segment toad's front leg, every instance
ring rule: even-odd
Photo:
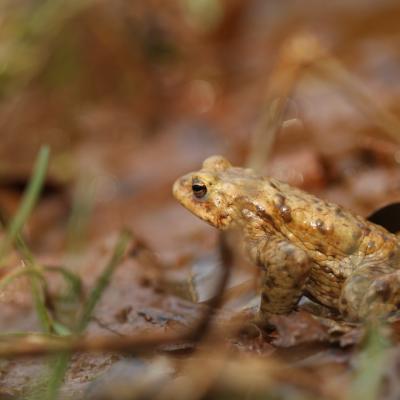
[[[256,251],[253,249],[251,256],[256,263],[262,267],[263,273],[260,310],[259,313],[259,318],[263,320],[267,319],[270,314],[286,314],[293,310],[304,292],[305,285],[308,278],[311,267],[311,262],[305,252],[289,242],[284,240],[270,239],[258,245]]]

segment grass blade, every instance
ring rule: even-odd
[[[64,380],[65,375],[67,371],[71,354],[68,352],[62,352],[55,357],[52,361],[49,366],[52,372],[50,377],[47,383],[47,389],[45,395],[41,398],[44,400],[50,400],[57,399],[59,390]]]
[[[54,331],[53,319],[46,305],[45,298],[45,293],[46,281],[43,275],[43,269],[35,260],[31,252],[19,233],[15,237],[15,245],[21,256],[24,262],[32,271],[36,271],[36,275],[29,274],[29,277],[32,295],[37,315],[44,332],[50,333]]]
[[[64,267],[60,266],[45,266],[44,268],[46,272],[52,273],[56,273],[62,276],[67,284],[69,285],[70,289],[68,297],[76,298],[80,298],[82,294],[82,283],[80,278],[78,275]]]
[[[34,259],[29,250],[20,236],[20,232],[30,215],[37,201],[44,183],[48,166],[50,150],[48,146],[43,146],[39,152],[32,175],[17,212],[8,227],[6,236],[0,244],[0,262],[8,251],[11,245],[15,242],[21,253],[25,263],[31,268],[29,275],[31,289],[36,311],[43,330],[46,332],[52,332],[52,319],[45,304],[45,296],[43,288],[43,283],[44,279],[41,270],[37,268]],[[32,276],[33,270],[35,272]]]
[[[85,330],[91,318],[93,312],[104,291],[107,287],[116,268],[121,261],[124,255],[132,236],[130,232],[126,231],[122,231],[118,239],[111,258],[104,270],[98,279],[95,286],[90,293],[88,299],[84,305],[82,315],[78,322],[76,332],[74,333],[80,333]],[[70,352],[64,351],[59,354],[50,362],[49,369],[51,373],[46,382],[46,391],[44,396],[35,397],[31,397],[32,399],[37,398],[48,400],[55,400],[58,396],[59,390],[63,382],[65,374],[67,370],[69,362],[71,356]]]
[[[120,235],[114,250],[112,257],[97,281],[95,286],[89,295],[88,299],[84,305],[82,315],[78,324],[78,328],[77,329],[80,334],[87,326],[91,318],[94,309],[104,291],[108,285],[112,275],[120,262],[132,237],[131,233],[127,231],[123,231]]]
[[[7,230],[6,236],[0,244],[0,261],[3,259],[9,248],[19,234],[22,228],[29,217],[37,201],[45,179],[49,158],[49,146],[43,146],[40,150],[37,158],[31,179],[22,199],[21,204],[17,212],[13,218]]]
[[[359,357],[359,365],[355,375],[348,398],[349,399],[355,399],[374,400],[378,398],[380,388],[381,388],[385,363],[387,362],[387,350],[389,343],[387,339],[382,335],[382,327],[372,325],[367,333],[367,340],[364,348]]]
[[[44,332],[50,333],[52,330],[52,319],[49,313],[45,304],[44,293],[43,287],[45,284],[45,280],[42,274],[41,270],[31,265],[27,268],[25,265],[21,267],[16,269],[5,276],[0,282],[0,291],[10,284],[16,279],[22,276],[27,275],[29,276],[33,300],[35,305],[36,312],[41,325]]]
[[[26,264],[41,277],[45,287],[46,281],[43,275],[44,272],[55,273],[59,274],[65,281],[69,288],[66,298],[73,300],[81,299],[82,293],[82,285],[80,277],[66,268],[61,266],[41,266],[36,262],[32,253],[20,235],[18,235],[15,242],[16,248]],[[37,284],[31,279],[35,278],[30,273],[31,287],[37,314],[45,331],[57,333],[64,335],[71,333],[70,329],[52,318],[50,313],[48,311],[45,302],[45,292],[43,288],[37,286]],[[45,321],[51,321],[50,331],[48,331],[47,323],[44,325]]]
[[[47,367],[46,374],[44,375],[37,381],[34,384],[27,393],[25,393],[24,399],[29,400],[54,400],[58,398],[59,389],[63,382],[68,366],[70,358],[70,352],[64,351],[51,357]]]
[[[52,318],[46,306],[45,301],[45,297],[43,287],[41,283],[37,277],[31,276],[30,279],[30,283],[32,295],[34,302],[37,316],[38,316],[43,331],[49,333],[53,332],[52,322]]]
[[[44,279],[41,273],[37,269],[31,268],[24,266],[22,266],[7,274],[4,278],[0,280],[0,291],[10,284],[16,279],[22,276],[27,275],[33,275],[40,279]]]
[[[66,243],[67,253],[69,257],[73,257],[79,254],[84,249],[87,236],[88,225],[95,202],[96,192],[96,187],[94,179],[87,177],[78,182],[78,183],[73,199],[72,209],[67,228],[67,239]]]

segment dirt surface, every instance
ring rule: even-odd
[[[45,272],[47,307],[58,322],[70,328],[110,259],[123,227],[133,231],[129,247],[112,275],[84,333],[90,338],[159,337],[193,330],[215,298],[221,268],[217,231],[188,213],[171,196],[171,185],[179,175],[198,168],[207,156],[221,153],[237,165],[245,165],[257,147],[263,150],[261,171],[349,208],[364,216],[400,198],[400,118],[398,81],[400,77],[398,18],[400,7],[396,1],[362,2],[358,0],[333,2],[193,1],[107,1],[70,2],[67,8],[62,0],[38,3],[26,0],[0,5],[4,30],[0,39],[0,115],[0,215],[2,223],[10,221],[18,210],[40,146],[51,146],[50,168],[39,200],[21,233],[40,266],[63,266],[79,276],[83,291],[73,300],[59,297],[65,290],[65,281],[52,271]],[[198,341],[191,338],[145,350],[82,352],[73,354],[59,393],[60,398],[120,399],[137,398],[281,398],[296,399],[399,398],[399,328],[396,322],[377,331],[361,325],[343,323],[317,305],[303,300],[296,313],[274,318],[275,330],[263,331],[249,323],[258,303],[257,270],[240,257],[236,237],[228,238],[233,254],[229,281],[213,320]],[[23,276],[0,291],[0,334],[5,342],[13,334],[34,334],[42,329],[32,297],[29,277]],[[30,393],[37,382],[50,374],[51,356],[3,358],[0,364],[0,392],[6,399]],[[286,99],[270,149],[255,141],[260,128],[267,135],[276,118],[271,111],[276,98]],[[1,273],[4,279],[23,264],[18,249],[9,251]],[[318,44],[316,48],[302,47],[304,38]],[[389,220],[399,220],[396,209],[389,214]]]

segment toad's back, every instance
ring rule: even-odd
[[[385,262],[396,267],[400,254],[398,237],[379,226],[369,222],[363,218],[350,212],[335,204],[322,200],[317,197],[273,179],[266,179],[266,185],[270,185],[274,191],[266,190],[266,196],[273,199],[272,203],[268,200],[264,201],[265,206],[272,214],[278,228],[287,239],[303,249],[316,263],[333,262],[340,262],[351,257],[355,266],[368,256]]]

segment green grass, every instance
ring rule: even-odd
[[[83,307],[83,310],[77,326],[77,332],[81,332],[85,330],[90,320],[94,310],[104,291],[107,287],[116,268],[122,260],[127,247],[132,237],[131,233],[128,231],[122,231],[117,242],[112,256],[102,273],[97,280],[96,284],[90,293],[86,302]]]
[[[382,334],[382,326],[373,325],[368,328],[365,345],[364,347],[358,356],[358,364],[353,381],[351,385],[349,394],[347,398],[353,400],[374,400],[378,398],[379,391],[381,387],[383,375],[387,358],[387,349],[390,343]]]
[[[5,256],[21,231],[24,225],[28,219],[38,199],[44,183],[48,165],[50,151],[47,146],[43,146],[40,150],[34,167],[33,173],[28,186],[24,194],[20,205],[15,215],[11,221],[7,229],[6,236],[0,243],[0,265],[4,265],[3,260]]]
[[[45,304],[45,281],[41,270],[37,266],[32,255],[22,239],[21,234],[24,225],[27,221],[33,210],[39,198],[45,179],[47,171],[50,151],[47,146],[43,146],[39,152],[30,181],[21,201],[19,208],[7,228],[6,235],[0,244],[0,262],[3,262],[11,246],[15,244],[20,251],[23,261],[23,267],[14,271],[6,276],[0,283],[0,290],[16,278],[25,274],[29,277],[32,295],[37,315],[43,331],[48,333],[52,332],[52,318]]]
[[[89,294],[86,301],[82,304],[78,302],[76,306],[81,307],[81,311],[71,327],[67,327],[54,319],[46,304],[46,292],[47,284],[44,272],[59,273],[68,285],[69,289],[67,297],[77,300],[82,300],[82,287],[80,278],[66,267],[44,267],[35,260],[34,256],[25,242],[21,234],[24,225],[31,214],[38,199],[45,180],[49,157],[49,148],[45,145],[39,152],[30,181],[24,194],[19,207],[6,230],[6,234],[0,245],[0,261],[4,260],[10,249],[14,245],[22,260],[23,265],[8,273],[0,282],[0,291],[20,277],[26,276],[29,278],[34,306],[44,334],[55,334],[60,336],[83,333],[90,321],[95,308],[109,284],[113,274],[122,260],[131,239],[131,233],[127,231],[122,231],[118,239],[111,257]],[[66,373],[70,358],[70,352],[64,352],[52,357],[48,366],[48,372],[32,391],[28,397],[32,399],[38,398],[51,400],[56,399]]]
[[[74,260],[75,256],[80,254],[83,250],[85,248],[87,236],[87,230],[96,195],[96,186],[93,179],[84,176],[78,183],[73,198],[72,210],[71,211],[68,223],[66,235],[66,251],[70,262]]]
[[[131,233],[127,231],[122,231],[115,246],[112,256],[101,274],[95,284],[82,308],[82,312],[77,324],[74,334],[82,334],[87,327],[90,321],[96,306],[105,290],[109,284],[113,274],[123,258],[132,237]],[[49,364],[49,369],[50,373],[46,380],[46,390],[44,396],[40,396],[41,399],[49,400],[53,400],[57,398],[59,390],[64,380],[65,375],[67,371],[70,359],[70,352],[63,352],[54,357]],[[34,399],[39,398],[36,392]]]

